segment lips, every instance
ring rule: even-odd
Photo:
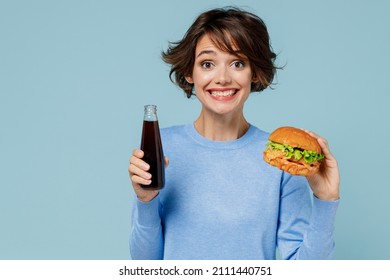
[[[233,96],[237,91],[238,90],[230,89],[228,90],[212,90],[208,92],[213,96],[218,97],[224,97]]]
[[[235,94],[239,91],[236,89],[209,89],[208,92],[212,98],[218,101],[228,101],[234,98]]]

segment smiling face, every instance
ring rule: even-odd
[[[197,97],[202,104],[204,114],[207,113],[222,115],[242,114],[244,104],[250,93],[253,80],[253,75],[248,58],[238,56],[222,50],[216,46],[207,34],[200,38],[197,44],[195,54],[195,59],[192,76],[186,78],[187,82],[194,85],[195,92]]]

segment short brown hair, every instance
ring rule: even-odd
[[[185,77],[192,76],[197,42],[203,35],[208,34],[217,47],[224,51],[240,56],[245,55],[250,62],[251,68],[256,82],[252,82],[251,88],[251,92],[261,91],[268,87],[272,82],[277,68],[274,64],[276,56],[272,49],[267,28],[263,20],[254,14],[234,7],[214,9],[201,13],[187,31],[181,41],[170,43],[167,51],[162,53],[162,57],[165,62],[171,65],[170,78],[173,82],[172,76],[174,73],[176,84],[184,90],[189,99],[193,93],[193,85],[187,82]]]

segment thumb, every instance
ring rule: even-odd
[[[166,168],[169,164],[169,160],[168,157],[165,156],[164,159],[164,164]]]

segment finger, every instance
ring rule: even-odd
[[[152,181],[150,180],[151,176],[152,175],[148,173],[139,169],[137,171],[137,167],[133,166],[135,165],[130,165],[129,168],[130,178],[134,186],[135,185],[139,184],[138,185],[142,184],[143,185],[147,185],[151,184]]]
[[[135,156],[132,156],[130,159],[130,165],[134,165],[141,169],[145,170],[145,171],[149,170],[150,166],[150,165],[141,159]]]
[[[315,138],[321,147],[323,149],[327,149],[329,152],[329,147],[328,142],[325,138],[312,131],[310,131],[306,129],[301,129],[310,135],[311,136]]]
[[[334,158],[329,148],[329,146],[327,140],[323,138],[321,138],[317,139],[317,140],[321,148],[323,153],[324,153],[325,158],[329,159],[333,159]]]
[[[136,177],[139,177],[146,180],[150,180],[152,176],[151,174],[136,166],[137,165],[130,164],[128,168],[130,175],[132,178],[135,174]]]
[[[311,136],[315,138],[320,146],[326,158],[334,158],[331,152],[330,152],[328,140],[323,137],[312,131],[306,130],[308,129],[304,129],[300,128]]]
[[[134,176],[131,176],[131,180],[133,184],[134,186],[134,184],[139,185],[150,185],[152,181],[153,180],[148,180],[140,177],[136,175],[132,175]]]
[[[144,154],[144,152],[140,149],[135,149],[134,148],[133,153],[132,155],[138,158],[143,158]]]
[[[164,159],[164,163],[166,168],[169,164],[169,160],[168,157],[165,156]]]

